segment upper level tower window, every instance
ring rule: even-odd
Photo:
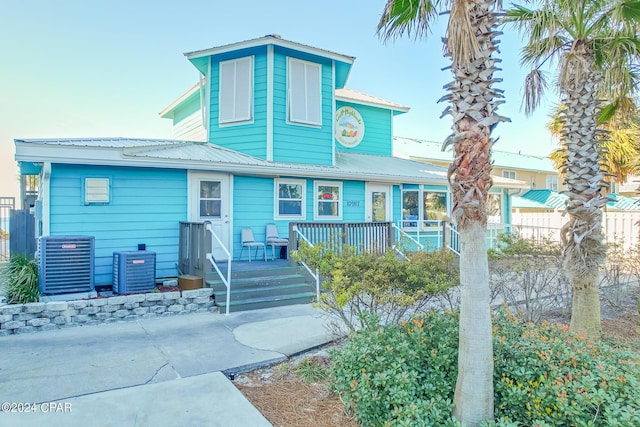
[[[247,122],[252,120],[253,110],[253,56],[250,56],[242,58],[220,62],[219,99],[219,124],[243,122]]]
[[[322,68],[321,64],[304,61],[292,58],[288,58],[287,65],[287,91],[288,113],[288,121],[291,122],[316,126],[322,126],[322,105],[321,82],[321,75]]]

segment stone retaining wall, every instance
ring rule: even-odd
[[[59,328],[86,325],[92,325],[148,318],[210,311],[214,305],[213,294],[213,289],[206,288],[191,290],[171,292],[138,294],[91,299],[57,302],[43,302],[23,304],[0,304],[0,336],[31,332],[45,331]]]

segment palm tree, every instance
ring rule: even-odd
[[[451,70],[454,80],[445,86],[449,93],[440,100],[450,103],[443,113],[453,116],[452,135],[447,138],[445,145],[453,144],[454,158],[447,174],[453,197],[452,217],[457,224],[460,237],[460,271],[461,293],[458,375],[454,399],[454,415],[469,426],[478,425],[481,421],[493,418],[493,356],[488,265],[485,239],[487,219],[487,194],[492,185],[490,156],[492,144],[491,131],[499,122],[509,120],[496,114],[497,106],[502,103],[502,92],[492,87],[499,79],[494,77],[498,60],[492,57],[497,50],[497,31],[499,0],[388,0],[378,26],[378,32],[386,41],[406,34],[418,38],[427,34],[442,8],[450,6],[446,38],[444,40],[445,53],[451,60]]]
[[[621,184],[625,183],[631,175],[640,175],[640,129],[637,123],[637,112],[630,117],[626,117],[618,114],[602,125],[604,132],[604,138],[600,141],[603,152],[603,169],[606,173],[605,182]],[[563,129],[563,123],[559,112],[567,107],[562,105],[555,109],[548,127],[553,136],[560,137]],[[561,170],[566,157],[566,148],[561,143],[561,147],[553,151],[549,156],[557,170]],[[628,109],[633,112],[638,111],[631,103]]]
[[[601,140],[606,132],[599,121],[608,121],[617,106],[621,106],[635,88],[635,74],[640,46],[638,36],[640,17],[640,0],[539,0],[534,2],[538,8],[533,10],[517,4],[507,14],[507,21],[512,23],[528,37],[528,42],[522,50],[522,63],[533,67],[525,81],[525,112],[529,113],[537,107],[547,85],[545,77],[540,68],[548,59],[557,60],[557,86],[565,109],[560,112],[561,130],[560,138],[565,151],[561,171],[565,177],[569,199],[567,210],[570,220],[562,229],[564,252],[564,267],[572,282],[573,293],[570,330],[583,334],[589,339],[597,339],[601,334],[598,274],[606,254],[602,231],[602,208],[607,201],[601,194],[605,176],[601,163],[604,158]],[[614,101],[603,109],[600,99]]]

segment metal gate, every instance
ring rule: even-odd
[[[5,261],[9,259],[9,232],[10,228],[9,226],[10,212],[15,209],[15,197],[0,197],[0,262]]]

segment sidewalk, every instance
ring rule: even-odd
[[[239,373],[281,361],[292,355],[329,342],[331,337],[321,312],[307,304],[236,313],[226,316],[219,314],[196,314],[65,329],[48,332],[0,337],[0,402],[14,402],[14,410],[35,409],[35,413],[0,412],[0,425],[23,426],[59,425],[72,426],[155,426],[159,425],[200,426],[268,426],[268,422],[235,388],[225,375]]]

